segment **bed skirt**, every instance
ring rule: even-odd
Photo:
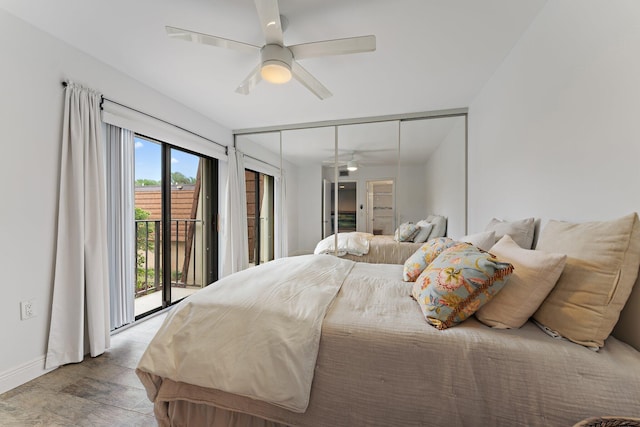
[[[286,425],[256,417],[251,415],[227,410],[209,405],[181,400],[160,403],[155,405],[154,413],[160,427],[179,426],[198,426],[221,427],[287,427]]]

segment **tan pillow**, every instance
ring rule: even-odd
[[[488,251],[496,243],[495,232],[493,231],[487,231],[478,233],[464,236],[457,240],[469,243],[483,250]]]
[[[640,351],[640,328],[637,326],[640,325],[640,275],[635,284],[623,310],[621,311],[619,319],[612,333],[612,335],[628,344],[632,345],[636,350]]]
[[[520,328],[533,315],[555,285],[563,270],[567,258],[565,254],[548,253],[537,250],[522,249],[509,235],[505,235],[488,251],[500,260],[511,263],[514,267],[514,271],[508,282],[498,294],[474,314],[483,323],[496,328]]]
[[[535,218],[532,217],[514,221],[506,221],[494,218],[490,221],[485,230],[486,231],[494,231],[496,242],[501,239],[505,235],[510,235],[515,242],[521,247],[527,249],[531,249],[533,241],[535,229]]]
[[[549,252],[566,253],[568,257],[565,268],[555,287],[534,315],[536,321],[574,342],[590,347],[601,347],[615,326],[621,311],[630,294],[640,266],[640,228],[638,215],[634,213],[612,221],[575,224],[551,220],[546,226],[540,238],[537,248]]]

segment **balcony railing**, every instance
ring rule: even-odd
[[[204,253],[205,249],[204,234],[202,230],[203,222],[197,219],[177,219],[171,221],[171,230],[169,234],[171,241],[171,287],[204,287],[203,279]],[[136,220],[136,297],[149,294],[161,290],[163,286],[161,220]]]

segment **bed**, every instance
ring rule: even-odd
[[[335,248],[335,235],[330,235],[319,242],[314,250],[314,254],[334,254],[343,258],[358,262],[392,264],[402,264],[429,239],[446,236],[447,218],[441,215],[430,215],[425,219],[415,223],[408,222],[402,223],[396,231],[395,235],[377,235],[361,232],[338,232],[337,252]]]
[[[392,235],[374,235],[369,233],[353,232],[347,233],[338,233],[338,251],[337,255],[343,258],[358,262],[389,264],[402,264],[418,249],[423,245],[423,242],[416,243],[411,241],[407,242],[397,242]],[[315,254],[334,254],[334,234],[318,243],[314,251]]]
[[[403,265],[357,263],[327,255],[309,255],[273,261],[228,277],[188,298],[172,310],[135,370],[145,387],[159,425],[290,426],[334,426],[571,425],[591,416],[611,415],[640,416],[640,351],[610,335],[598,353],[573,342],[553,339],[530,321],[518,329],[492,329],[471,317],[457,326],[442,331],[427,325],[418,304],[410,297],[412,285],[402,280]],[[320,313],[321,320],[316,353],[307,368],[313,372],[308,396],[289,396],[276,383],[281,376],[294,375],[287,383],[298,379],[298,373],[286,372],[278,363],[292,355],[287,350],[296,339],[288,339],[264,348],[259,318],[252,315],[261,310],[278,320],[266,328],[266,333],[282,324],[301,324],[298,311]],[[251,301],[238,296],[246,311],[229,319],[228,301],[218,301],[215,293],[221,290],[262,285],[274,274],[280,274],[280,283],[263,285],[271,290]],[[294,297],[293,307],[311,299],[324,301],[319,308],[294,310],[295,322],[280,318],[272,297],[285,288],[289,293],[280,296],[285,307]],[[226,318],[245,351],[225,356],[226,341],[216,342],[215,331]],[[219,387],[206,386],[206,378],[228,369],[249,383],[248,389],[235,392],[227,377]],[[304,285],[313,282],[318,270],[329,275],[318,278],[331,290]],[[277,380],[271,391],[251,384],[252,378],[258,382]],[[253,370],[245,360],[245,354],[259,354]],[[193,364],[197,368],[186,377],[180,376]],[[300,289],[288,289],[294,282],[302,284]],[[275,362],[266,356],[275,351]],[[270,304],[260,305],[265,297]],[[320,297],[305,292],[319,292]],[[301,401],[291,405],[291,398]]]

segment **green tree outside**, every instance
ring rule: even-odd
[[[145,179],[139,179],[135,180],[135,186],[139,187],[144,186],[157,186],[161,185],[161,181],[160,181],[149,179],[143,178]]]
[[[147,220],[151,213],[136,206],[135,211],[135,216],[137,232],[136,235],[136,260],[137,268],[136,295],[141,291],[148,288],[148,281],[154,284],[155,273],[154,269],[145,269],[146,253],[147,249],[152,253],[154,249],[155,223],[151,222],[144,223],[139,221]]]
[[[183,174],[180,172],[176,171],[171,173],[171,180],[172,184],[195,184],[196,180],[196,178],[192,177],[188,177]]]

